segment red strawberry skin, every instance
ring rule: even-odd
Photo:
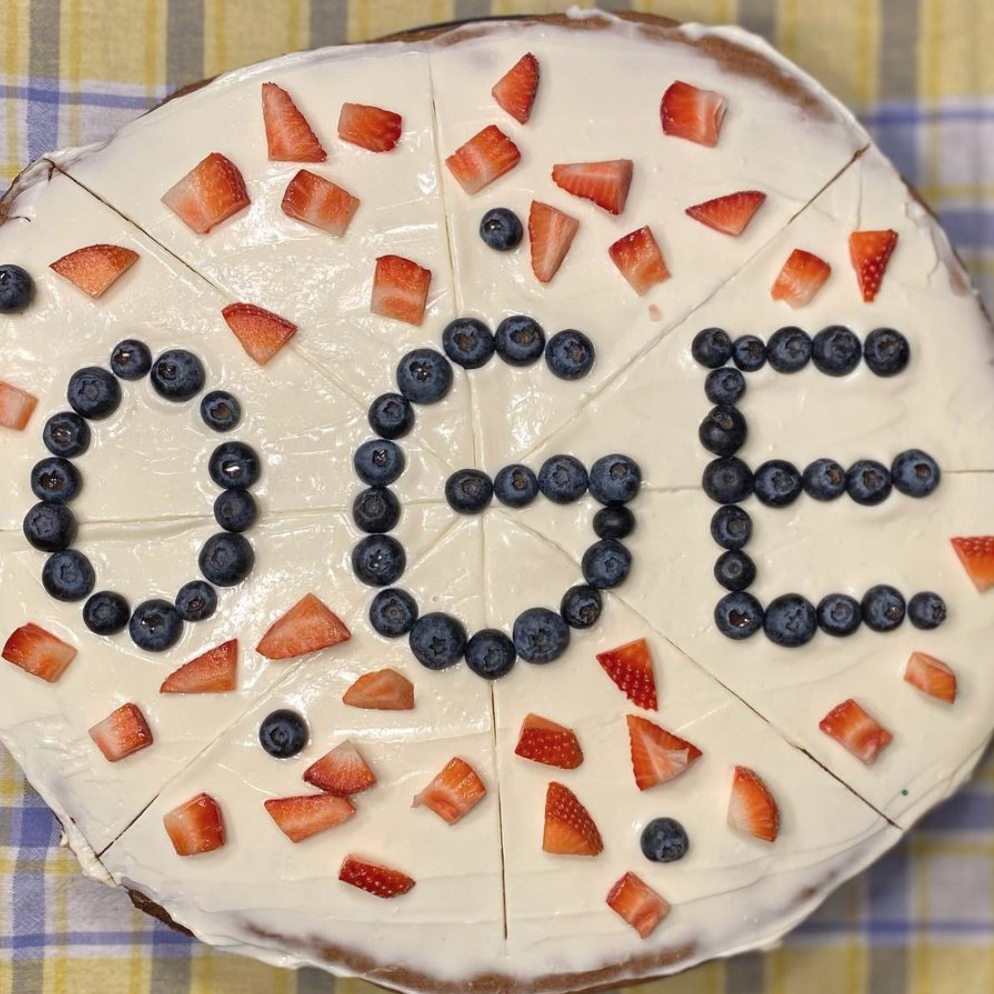
[[[296,325],[273,313],[255,305],[244,303],[233,303],[223,308],[222,315],[226,322],[250,357],[260,365],[265,366],[273,357],[293,336],[297,330]]]
[[[611,214],[618,215],[623,211],[633,178],[633,161],[628,159],[553,165],[552,179],[561,188],[575,196],[592,201]]]
[[[2,658],[32,675],[51,683],[57,682],[68,666],[77,655],[77,650],[46,630],[33,623],[28,623],[14,631],[7,639],[2,652]]]
[[[103,244],[96,244],[76,250],[51,264],[51,269],[94,299],[98,299],[129,269],[139,260],[139,254],[133,250],[122,246]]]
[[[374,277],[370,309],[375,314],[419,326],[423,323],[432,272],[409,259],[394,255],[377,257]]]
[[[736,237],[741,235],[756,212],[766,200],[766,194],[755,190],[746,190],[715,198],[687,208],[685,212],[689,216],[713,229]]]
[[[355,808],[349,800],[329,794],[318,794],[268,799],[263,803],[267,811],[286,836],[293,842],[301,842],[314,835],[340,824],[354,816]]]
[[[247,207],[250,201],[243,177],[237,167],[225,155],[215,152],[210,154],[162,196],[162,202],[194,231],[203,234]]]
[[[673,779],[686,771],[702,754],[701,750],[689,742],[644,718],[629,714],[627,718],[633,772],[639,790],[645,790]]]
[[[533,201],[529,213],[528,229],[532,269],[537,279],[544,284],[550,282],[559,270],[569,251],[579,227],[578,220],[545,203]]]
[[[305,771],[303,778],[306,782],[325,792],[343,797],[348,797],[376,785],[377,778],[354,745],[350,741],[345,741],[318,760]]]
[[[486,787],[472,766],[460,758],[454,757],[426,788],[414,797],[413,807],[426,806],[450,825],[455,824],[483,799],[486,793]]]
[[[683,81],[675,81],[665,92],[661,101],[660,114],[664,133],[711,147],[717,144],[726,107],[726,101],[721,95],[713,91],[703,90]]]
[[[0,427],[21,431],[26,427],[38,403],[38,398],[26,391],[0,380]]]
[[[345,234],[360,204],[360,200],[338,185],[305,169],[301,169],[291,180],[286,189],[281,206],[284,213],[288,216],[340,238]]]
[[[898,233],[890,228],[885,230],[859,231],[851,233],[849,243],[851,261],[856,272],[859,286],[864,302],[872,302],[879,291],[887,265],[898,241]]]
[[[498,105],[521,124],[528,123],[540,80],[540,69],[538,59],[529,51],[496,83],[491,92]]]
[[[343,704],[356,708],[378,710],[412,710],[415,705],[415,696],[414,685],[405,676],[390,668],[365,674],[357,679],[348,689],[343,696]]]
[[[523,722],[515,752],[520,757],[545,765],[568,770],[577,768],[583,763],[583,753],[575,733],[571,730],[550,720],[535,714],[528,714]]]
[[[402,133],[402,117],[395,112],[374,106],[349,103],[344,103],[341,110],[338,127],[338,134],[342,140],[374,152],[389,152],[397,145]]]
[[[225,844],[225,834],[223,818],[220,808],[214,798],[202,792],[166,814],[163,819],[164,826],[177,855],[185,857],[204,854],[216,850]]]
[[[89,735],[109,762],[117,762],[151,745],[153,741],[153,735],[141,710],[134,703],[127,703],[113,712],[106,718],[89,729]]]
[[[299,110],[286,90],[274,83],[262,83],[262,103],[269,158],[274,161],[307,162],[323,162],[327,157],[325,151],[303,114]]]
[[[207,651],[180,667],[167,677],[160,687],[160,693],[196,694],[205,693],[222,693],[236,690],[237,684],[238,639],[233,639],[225,642]]]
[[[365,860],[350,854],[344,860],[339,872],[339,880],[380,898],[389,899],[397,897],[410,891],[415,885],[415,880],[403,873]]]
[[[819,728],[842,745],[857,758],[867,765],[874,763],[880,752],[888,746],[892,740],[892,734],[884,728],[853,699],[848,699],[837,706],[823,718],[819,724]]]
[[[788,258],[771,288],[771,299],[784,302],[794,309],[808,305],[827,280],[831,273],[831,266],[817,255],[801,249],[795,249]]]
[[[612,887],[607,896],[606,903],[644,939],[650,935],[670,911],[670,905],[634,873],[626,872]]]
[[[256,647],[256,651],[271,660],[292,658],[334,646],[350,639],[351,633],[342,621],[314,594],[309,593],[272,624]]]
[[[774,842],[778,836],[780,827],[779,809],[772,794],[764,781],[753,770],[738,765],[734,772],[732,791],[728,812],[728,824],[733,828],[767,842]]]
[[[515,167],[520,160],[520,153],[514,142],[495,125],[490,125],[469,140],[445,160],[449,170],[467,194],[475,194]]]
[[[654,286],[667,280],[670,276],[661,251],[652,231],[647,225],[620,238],[609,247],[609,255],[619,270],[635,291],[641,296]]]
[[[545,852],[562,855],[597,856],[603,849],[603,841],[594,821],[573,792],[562,784],[553,781],[548,785],[546,801],[544,831],[542,848]]]
[[[994,587],[994,536],[979,536],[975,537],[955,537],[950,540],[953,548],[977,590],[982,593]]]
[[[657,710],[658,706],[656,688],[651,655],[646,639],[638,639],[617,648],[598,653],[596,658],[609,677],[635,706],[648,710]]]
[[[913,652],[909,658],[904,677],[905,681],[927,695],[948,704],[955,703],[957,692],[957,679],[953,670],[945,663],[933,656],[919,652]]]

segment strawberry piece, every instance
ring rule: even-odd
[[[515,143],[495,125],[489,125],[464,144],[445,160],[449,170],[468,194],[475,194],[515,167],[520,160],[520,153]]]
[[[412,807],[426,806],[450,825],[456,823],[470,811],[486,794],[486,787],[474,769],[462,759],[456,757],[451,760],[426,788],[415,796]]]
[[[200,793],[183,804],[166,813],[163,818],[164,827],[178,856],[191,856],[206,853],[222,847],[226,841],[222,813],[216,801],[207,793]]]
[[[303,775],[303,779],[324,792],[343,797],[347,797],[365,790],[375,785],[378,779],[351,741],[345,741],[310,766]]]
[[[696,220],[720,232],[735,236],[740,236],[756,212],[765,201],[766,194],[753,190],[746,190],[715,198],[687,208],[685,213]]]
[[[673,779],[686,771],[703,753],[689,742],[644,718],[630,715],[626,717],[629,733],[632,765],[636,783],[641,791]]]
[[[625,921],[637,931],[643,939],[649,936],[670,911],[670,905],[664,898],[651,888],[634,873],[626,872],[612,887],[607,896],[606,903]]]
[[[563,769],[575,769],[583,763],[583,754],[575,733],[570,729],[543,717],[530,713],[524,719],[515,751],[515,754],[531,761]]]
[[[271,660],[291,658],[328,648],[350,639],[351,633],[344,623],[315,595],[308,593],[270,626],[256,647],[256,651]]]
[[[652,232],[647,225],[620,238],[609,247],[609,255],[624,277],[639,295],[643,295],[653,286],[663,282],[670,276],[660,249]]]
[[[611,214],[618,215],[623,211],[633,177],[633,161],[628,159],[553,165],[552,179],[559,187],[575,196],[592,201]]]
[[[342,140],[359,146],[373,152],[389,152],[396,146],[402,134],[402,117],[397,113],[374,106],[350,103],[344,103],[341,110],[338,126],[338,135]]]
[[[356,680],[343,695],[343,703],[352,707],[379,710],[410,710],[414,708],[414,687],[411,681],[395,670],[388,668],[365,674]]]
[[[645,639],[637,639],[614,649],[601,652],[596,655],[597,660],[610,678],[634,705],[647,710],[657,710],[658,705],[652,660],[649,648]]]
[[[381,898],[393,898],[408,892],[415,886],[415,880],[401,872],[362,859],[353,855],[348,855],[343,862],[339,874],[339,880]]]
[[[955,703],[957,692],[957,679],[954,672],[947,664],[932,656],[921,652],[913,652],[908,661],[904,677],[905,681],[914,686],[925,694],[949,704]]]
[[[785,262],[771,289],[771,296],[774,300],[783,301],[795,309],[804,306],[810,302],[828,279],[831,272],[831,266],[821,258],[805,250],[795,249]]]
[[[498,105],[520,123],[525,124],[529,119],[540,80],[540,70],[538,61],[534,55],[528,52],[495,84],[491,92]]]
[[[89,729],[89,735],[109,762],[116,762],[151,745],[153,741],[152,733],[141,710],[134,703],[126,703]]]
[[[245,350],[259,365],[265,366],[269,361],[293,336],[297,330],[297,325],[269,311],[255,305],[244,303],[232,303],[222,309],[222,316]]]
[[[302,169],[290,180],[283,197],[281,206],[284,213],[288,216],[339,237],[344,236],[361,201],[340,186],[306,169]]]
[[[51,683],[56,682],[77,655],[77,650],[53,634],[33,623],[27,623],[14,631],[7,639],[2,651],[2,658],[34,676]]]
[[[423,320],[432,273],[411,260],[395,255],[377,257],[370,305],[372,313],[419,326]]]
[[[571,790],[558,782],[549,782],[547,791],[542,849],[553,854],[596,856],[603,850],[603,842],[596,825],[586,809]]]
[[[235,690],[237,686],[238,639],[233,639],[225,642],[196,657],[172,672],[160,686],[160,693],[198,694],[203,693],[221,693]]]
[[[287,91],[275,83],[267,82],[262,84],[262,105],[269,159],[273,161],[308,162],[323,162],[327,157],[326,152],[306,119],[297,107]]]
[[[30,393],[0,380],[0,426],[20,431],[25,428],[38,403],[38,399]]]
[[[534,274],[540,282],[547,283],[555,276],[564,261],[579,227],[578,220],[545,203],[533,201],[530,208],[528,226],[530,245],[531,264]]]
[[[977,590],[982,593],[994,586],[994,536],[980,536],[976,537],[955,537],[950,540],[957,555]]]
[[[712,147],[717,144],[726,105],[724,97],[713,91],[701,89],[682,81],[676,81],[668,87],[662,98],[660,111],[663,133]]]
[[[269,799],[264,802],[266,810],[286,836],[295,843],[343,823],[355,815],[355,808],[347,799],[329,794],[319,794]]]
[[[854,699],[848,699],[835,707],[819,722],[819,728],[837,741],[866,765],[872,764],[880,753],[892,740],[892,735],[870,715]]]
[[[249,205],[250,201],[243,177],[237,167],[225,155],[215,152],[210,154],[174,185],[160,200],[194,231],[203,234],[242,210]]]
[[[849,237],[850,258],[856,273],[860,289],[864,302],[872,302],[879,291],[885,271],[898,240],[898,233],[891,229],[853,232]]]
[[[779,832],[779,809],[772,794],[763,780],[753,771],[745,767],[735,766],[732,788],[727,817],[728,823],[733,829],[767,842],[775,841]]]
[[[107,244],[95,244],[71,252],[50,265],[51,269],[94,299],[98,299],[129,269],[138,261],[139,255],[134,250],[120,246]]]

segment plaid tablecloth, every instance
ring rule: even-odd
[[[101,139],[179,86],[243,64],[297,49],[366,39],[412,26],[473,16],[561,10],[566,4],[524,0],[0,0],[0,188],[28,161],[49,149]],[[631,3],[606,1],[601,7],[637,9],[702,22],[737,22],[762,34],[846,101],[938,213],[991,306],[994,302],[994,4],[989,0],[640,0]],[[888,857],[833,896],[822,909],[775,951],[713,964],[641,989],[647,994],[985,994],[994,992],[994,764],[991,760],[959,795],[925,821]],[[372,994],[370,984],[334,980],[317,971],[286,972],[213,951],[134,912],[124,895],[82,878],[72,856],[58,848],[54,819],[0,749],[0,994],[317,994]]]

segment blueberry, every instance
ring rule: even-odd
[[[67,460],[59,457],[46,457],[35,464],[31,471],[30,478],[31,489],[35,496],[44,501],[69,502],[77,496],[82,486],[82,481],[79,473],[75,466]]]
[[[351,558],[353,570],[360,581],[368,585],[383,587],[390,586],[398,580],[406,568],[406,554],[401,544],[390,535],[369,535],[358,542],[353,549]]]
[[[225,532],[221,532],[212,536],[205,542],[198,559],[200,571],[209,582],[217,586],[227,587],[236,585],[244,580],[252,571],[255,560],[254,548],[242,535]]]
[[[205,372],[202,364],[198,357],[188,351],[180,349],[171,349],[162,353],[153,363],[150,374],[151,383],[156,392],[165,399],[176,402],[182,402],[190,399],[202,390],[205,380]]]
[[[888,497],[892,488],[891,476],[887,468],[878,462],[871,460],[859,460],[849,468],[846,478],[846,486],[848,494],[856,503],[867,506],[878,505]]]
[[[587,471],[579,460],[569,455],[555,455],[546,460],[541,467],[538,476],[538,484],[542,494],[555,503],[562,504],[570,503],[580,498],[588,489],[589,480]]]
[[[734,456],[712,460],[705,468],[702,478],[702,486],[708,496],[718,504],[737,504],[752,494],[754,486],[753,474],[742,460]]]
[[[726,505],[718,509],[714,514],[711,521],[710,529],[712,537],[717,544],[726,550],[737,550],[743,548],[748,542],[752,533],[752,520],[746,511],[735,505]]]
[[[863,352],[867,366],[878,376],[887,377],[897,375],[905,369],[910,359],[910,347],[906,338],[898,331],[888,328],[879,328],[869,333],[865,341]]]
[[[729,550],[723,553],[716,562],[714,568],[714,576],[718,583],[727,590],[734,591],[741,591],[747,589],[756,579],[756,568],[752,559],[745,552]]]
[[[841,594],[829,594],[820,601],[816,610],[818,625],[823,632],[831,636],[844,637],[849,635],[856,631],[862,622],[862,612],[858,601],[849,595]]]
[[[178,614],[184,621],[196,622],[208,619],[214,615],[217,605],[217,595],[213,586],[202,580],[193,580],[183,585],[178,592],[175,599],[175,606]]]
[[[563,597],[560,606],[560,614],[571,628],[584,629],[592,627],[598,620],[602,610],[602,598],[600,592],[592,586],[586,585],[577,585],[570,588]]]
[[[252,494],[246,490],[222,490],[214,501],[213,512],[218,525],[226,531],[238,533],[246,530],[253,525],[257,517],[257,504]]]
[[[496,251],[504,252],[512,250],[520,244],[523,236],[523,226],[517,215],[511,210],[504,208],[494,208],[487,211],[481,220],[479,232],[484,243]]]
[[[368,418],[372,430],[383,439],[392,440],[406,435],[414,425],[414,412],[411,403],[398,393],[387,393],[381,395],[374,400],[369,409]]]
[[[304,718],[296,712],[288,709],[278,709],[264,718],[260,725],[259,740],[264,750],[271,756],[278,759],[288,759],[300,753],[307,744],[309,736],[308,726]]]
[[[876,632],[889,632],[900,626],[905,618],[906,609],[905,600],[899,591],[892,586],[881,584],[873,587],[865,593],[861,603],[862,614],[867,627]]]
[[[84,605],[82,614],[84,623],[89,630],[95,634],[105,636],[112,635],[124,630],[128,625],[131,612],[127,600],[120,594],[108,591],[101,591],[91,595]]]
[[[513,644],[519,656],[525,661],[535,664],[547,664],[560,657],[567,650],[570,640],[570,629],[559,613],[545,608],[530,608],[522,612],[516,619],[513,626]]]
[[[933,592],[921,592],[913,595],[908,604],[908,617],[912,625],[916,628],[924,630],[933,630],[943,623],[947,615],[947,610],[944,600],[937,594]]]
[[[415,599],[407,592],[398,588],[390,588],[378,592],[371,603],[369,610],[369,620],[375,631],[384,637],[393,638],[407,634],[413,628],[419,613]]]
[[[812,355],[814,364],[818,370],[827,375],[840,377],[847,375],[857,367],[862,356],[862,346],[857,336],[849,329],[843,326],[834,325],[825,328],[814,337]]]
[[[448,324],[443,333],[442,340],[444,352],[452,362],[466,369],[477,369],[486,364],[494,354],[495,348],[494,335],[483,322],[473,318],[459,318]]]
[[[584,578],[589,585],[598,589],[608,589],[620,585],[627,577],[630,570],[632,558],[630,552],[622,543],[615,539],[601,539],[586,549],[582,558],[581,567]]]
[[[71,548],[53,554],[47,559],[43,568],[42,577],[43,584],[49,595],[58,600],[70,602],[84,599],[91,593],[95,584],[95,574],[89,559],[81,553]]]
[[[799,594],[786,594],[778,597],[769,603],[765,611],[764,630],[767,636],[773,643],[782,647],[793,648],[805,645],[813,638],[817,630],[817,615],[814,606]]]
[[[767,346],[767,358],[772,368],[781,373],[794,373],[804,368],[810,362],[813,347],[811,339],[802,329],[795,327],[784,327],[775,332],[771,337]]]
[[[257,452],[245,443],[234,441],[222,443],[216,447],[210,457],[208,465],[209,474],[216,485],[224,489],[249,489],[260,479],[261,467]]]
[[[591,468],[589,476],[589,487],[591,495],[600,503],[607,506],[621,506],[632,500],[638,493],[642,480],[641,470],[638,464],[628,456],[620,454],[612,454],[599,458]]]
[[[501,631],[492,629],[484,629],[475,633],[466,644],[465,653],[467,667],[477,675],[491,680],[498,679],[508,674],[514,666],[516,659],[515,645],[509,637]]]
[[[736,408],[727,406],[715,406],[705,417],[699,427],[699,441],[709,451],[721,457],[733,456],[744,443],[747,435],[746,420]]]
[[[43,501],[34,505],[27,513],[23,522],[23,532],[27,540],[34,548],[47,553],[59,552],[68,548],[74,540],[77,532],[76,520],[72,512],[64,503],[52,501]]]
[[[762,368],[767,360],[766,347],[762,339],[755,335],[747,334],[736,339],[733,345],[732,358],[736,366],[743,372],[755,372]]]
[[[497,327],[495,339],[495,346],[498,356],[509,365],[522,367],[531,365],[541,358],[546,346],[545,330],[532,318],[524,315],[513,315],[503,319]]]
[[[50,417],[43,428],[43,443],[53,455],[70,458],[83,454],[89,447],[91,439],[90,427],[85,420],[74,412],[60,412]]]
[[[558,378],[569,381],[580,379],[589,373],[595,363],[595,352],[593,344],[589,338],[581,332],[573,329],[567,329],[557,333],[549,340],[545,353],[546,362],[551,372]]]
[[[847,482],[845,469],[835,460],[828,458],[819,458],[808,465],[803,472],[802,479],[803,488],[810,497],[820,501],[828,501],[836,499],[846,492]]]
[[[463,514],[479,514],[490,504],[495,490],[489,476],[481,471],[473,469],[461,469],[451,474],[446,481],[444,491],[447,502],[457,512]]]
[[[727,332],[722,329],[713,327],[704,329],[697,333],[692,341],[691,352],[694,359],[701,365],[710,369],[716,369],[724,365],[732,356],[732,342]]]
[[[745,592],[732,592],[721,598],[714,610],[714,617],[717,628],[724,636],[737,641],[751,637],[763,626],[764,614],[761,604],[754,596]]]
[[[135,644],[141,649],[152,652],[164,651],[176,644],[182,635],[183,622],[175,607],[169,602],[163,599],[151,599],[139,604],[132,613],[128,624],[129,634]]]
[[[662,817],[651,820],[644,828],[641,834],[640,844],[643,855],[652,862],[670,863],[678,860],[685,856],[689,848],[689,840],[686,832],[680,823],[670,818]]]
[[[717,405],[734,405],[745,393],[746,385],[744,376],[739,370],[731,367],[721,367],[708,373],[705,382],[705,393],[709,401]]]
[[[137,339],[125,339],[117,344],[111,352],[110,361],[111,370],[118,378],[130,381],[139,380],[149,373],[152,363],[151,353],[147,345]]]
[[[241,419],[241,406],[237,398],[227,391],[216,390],[208,393],[202,398],[200,406],[200,414],[205,424],[213,430],[220,432],[228,432],[237,426]]]
[[[420,348],[407,353],[399,362],[396,373],[399,392],[410,402],[420,404],[431,404],[440,401],[448,394],[453,382],[452,366],[443,354],[431,348]]]
[[[901,453],[894,459],[891,469],[893,484],[901,493],[914,498],[926,497],[938,487],[941,477],[940,467],[931,456],[919,449],[912,449]]]
[[[402,449],[394,443],[386,440],[375,439],[364,442],[356,451],[353,458],[354,468],[360,479],[369,486],[387,486],[396,481],[404,471],[406,463]]]
[[[771,507],[784,507],[794,502],[802,491],[802,477],[800,471],[790,462],[774,459],[763,463],[756,469],[754,479],[754,491],[757,498],[764,504]]]
[[[119,382],[108,370],[97,367],[86,367],[71,374],[67,390],[67,399],[74,411],[82,417],[92,420],[100,420],[108,417],[116,411],[121,401],[121,392]]]
[[[400,504],[394,493],[388,488],[375,487],[363,490],[355,497],[352,507],[353,520],[360,530],[367,533],[382,533],[390,531],[398,524],[401,512]]]
[[[10,314],[25,310],[32,300],[34,287],[33,280],[25,270],[18,266],[11,264],[0,265],[0,314]]]
[[[431,670],[442,670],[457,663],[464,653],[467,641],[466,631],[460,620],[438,611],[421,616],[415,623],[410,631],[409,642],[412,653],[422,665]]]
[[[539,485],[537,477],[531,469],[521,464],[512,464],[501,469],[496,475],[493,482],[494,494],[500,502],[510,507],[517,508],[523,507],[531,503],[539,493]]]
[[[593,526],[595,534],[602,539],[623,539],[632,533],[636,523],[634,515],[629,508],[623,506],[619,507],[608,506],[599,510],[594,517]]]

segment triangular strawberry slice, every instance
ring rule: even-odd
[[[426,806],[450,825],[457,822],[482,800],[486,793],[486,787],[476,771],[462,759],[454,757],[426,788],[415,796],[412,807]]]
[[[620,238],[609,247],[609,255],[619,270],[632,287],[641,297],[652,287],[671,277],[658,244],[651,230],[647,225]]]
[[[598,662],[616,685],[636,706],[648,710],[657,710],[658,706],[652,659],[648,644],[644,638],[640,638],[616,648],[598,653],[596,657]]]
[[[977,590],[982,593],[994,586],[994,536],[977,536],[973,537],[955,537],[950,540],[957,555]]]
[[[545,203],[533,201],[530,208],[528,227],[530,246],[531,264],[534,274],[540,282],[547,283],[555,276],[564,261],[579,227],[578,220]]]
[[[908,661],[904,677],[905,681],[927,695],[949,704],[955,703],[957,692],[957,679],[955,673],[947,664],[932,656],[921,652],[913,652]]]
[[[314,652],[334,646],[350,639],[351,633],[344,623],[314,594],[308,593],[270,626],[256,647],[256,651],[270,660],[286,659]]]
[[[612,887],[607,896],[606,903],[643,938],[647,938],[670,911],[670,905],[664,898],[651,888],[634,873],[626,872]]]
[[[882,726],[853,699],[848,699],[837,706],[820,721],[819,728],[837,741],[866,765],[872,764],[882,750],[888,746],[892,740],[892,734]]]
[[[575,196],[592,201],[611,214],[618,215],[623,211],[633,177],[633,161],[628,159],[553,165],[552,179],[559,187]]]
[[[603,849],[603,842],[596,825],[587,810],[570,789],[555,781],[548,784],[545,809],[544,830],[542,847],[545,852],[564,855],[597,856]]]
[[[377,257],[370,307],[372,313],[419,326],[423,321],[432,272],[411,260],[395,255]]]
[[[129,269],[139,260],[139,254],[133,250],[122,246],[106,244],[96,244],[75,250],[50,265],[51,269],[94,299],[98,299]]]
[[[340,824],[354,816],[356,808],[346,798],[323,794],[268,799],[264,803],[266,810],[287,837],[296,843]]]
[[[489,125],[464,144],[445,160],[449,170],[468,194],[475,194],[515,167],[520,160],[520,153],[514,142],[495,125]]]
[[[550,720],[535,714],[528,714],[524,719],[515,751],[516,755],[534,762],[562,769],[575,769],[583,763],[583,754],[575,733],[570,729]]]
[[[225,642],[207,651],[186,663],[169,675],[160,687],[160,693],[198,694],[203,693],[221,693],[236,690],[237,684],[238,639],[233,639]]]
[[[494,86],[491,92],[498,105],[520,123],[524,124],[528,122],[540,80],[539,62],[531,52],[524,55]]]
[[[341,110],[338,126],[338,135],[342,140],[377,153],[390,151],[397,145],[402,133],[402,117],[395,112],[374,106],[351,103],[344,103]]]
[[[205,793],[201,793],[163,815],[164,827],[178,856],[193,856],[213,851],[223,846],[225,842],[224,822],[220,808],[214,798]]]
[[[784,264],[771,289],[771,299],[784,302],[794,309],[808,305],[827,280],[831,273],[831,266],[821,258],[805,250],[795,249]]]
[[[0,380],[0,426],[14,430],[21,431],[26,427],[38,403],[38,398],[26,391]]]
[[[262,83],[262,104],[269,159],[273,161],[308,162],[322,162],[327,158],[326,153],[307,120],[297,107],[288,92],[274,82]]]
[[[365,674],[357,679],[343,695],[343,703],[349,706],[363,709],[384,710],[410,710],[414,708],[414,686],[411,681],[395,670],[388,668]]]
[[[665,783],[684,773],[702,754],[701,750],[689,742],[642,717],[630,715],[626,718],[630,738],[631,758],[636,784],[640,790],[646,790],[658,784]]]
[[[162,198],[162,203],[170,209],[194,231],[203,234],[248,206],[250,201],[243,177],[237,167],[224,155],[216,152],[210,154],[174,185]]]
[[[222,314],[226,322],[250,357],[263,367],[293,336],[297,330],[297,325],[267,310],[252,304],[242,303],[233,303],[222,309]]]
[[[712,147],[717,144],[726,107],[726,101],[721,95],[713,91],[701,89],[682,81],[675,81],[665,92],[661,101],[660,114],[664,133]]]
[[[34,676],[51,683],[57,682],[77,654],[77,650],[43,628],[33,623],[27,623],[14,631],[7,639],[2,652],[2,658]]]
[[[778,807],[772,794],[763,780],[753,770],[740,766],[735,767],[727,818],[728,824],[735,830],[767,842],[774,842],[778,836],[780,824]]]
[[[337,796],[347,797],[365,790],[375,785],[378,779],[351,741],[345,741],[310,766],[303,775],[304,780],[321,790]]]
[[[116,762],[151,745],[153,741],[153,735],[141,710],[134,703],[126,703],[114,711],[106,718],[89,729],[89,735],[108,761]]]
[[[339,880],[381,898],[390,899],[408,892],[415,886],[415,880],[402,872],[388,868],[349,854],[342,863],[339,873]]]
[[[885,230],[857,231],[852,233],[849,239],[850,257],[857,276],[859,286],[864,302],[872,302],[879,291],[885,271],[898,240],[898,233],[890,228]]]
[[[290,180],[283,197],[281,206],[284,213],[288,216],[339,237],[344,236],[361,201],[338,185],[306,169],[302,169]]]
[[[718,197],[686,208],[685,213],[696,220],[720,232],[735,236],[740,236],[761,205],[765,202],[766,194],[755,190],[745,190]]]

